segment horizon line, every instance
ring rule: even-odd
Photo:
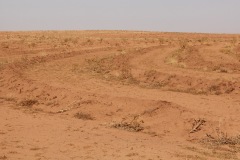
[[[86,31],[91,32],[96,31],[109,32],[107,31],[118,32],[138,32],[155,33],[167,33],[184,34],[205,34],[226,35],[240,35],[240,33],[234,33],[218,32],[189,32],[183,31],[185,32],[177,31],[163,31],[147,30],[124,30],[126,29],[121,30],[117,29],[119,30],[109,29],[111,30],[101,29],[77,29],[79,30],[73,29],[64,29],[66,30],[60,29],[43,29],[41,30],[35,29],[31,30],[0,30],[0,32],[54,32],[75,31]]]

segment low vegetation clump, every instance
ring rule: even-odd
[[[116,128],[125,130],[133,132],[138,132],[143,130],[145,128],[142,127],[140,123],[134,123],[120,122],[122,123],[117,123],[112,125],[113,128]]]
[[[240,135],[236,136],[231,136],[233,137],[228,136],[228,134],[218,130],[216,132],[216,135],[214,136],[210,134],[205,135],[207,136],[201,141],[205,144],[208,144],[217,146],[222,145],[240,145]]]
[[[38,103],[38,101],[33,99],[27,99],[22,101],[18,104],[21,106],[32,107],[33,105]]]
[[[90,114],[86,114],[81,112],[80,113],[76,113],[74,116],[75,118],[83,120],[94,120],[94,116],[93,118]]]
[[[110,126],[113,128],[115,128],[125,130],[132,132],[139,132],[145,129],[144,128],[141,124],[142,123],[138,121],[138,117],[134,117],[134,119],[133,120],[129,122],[123,121],[119,123],[115,123],[112,125]]]
[[[88,64],[88,69],[94,73],[95,73],[103,77],[108,80],[116,80],[129,84],[138,84],[138,81],[133,77],[131,68],[128,63],[129,59],[129,56],[124,55],[120,54],[121,55],[115,55],[98,59],[95,58],[93,59],[86,60]],[[117,74],[114,74],[114,72],[117,72]]]

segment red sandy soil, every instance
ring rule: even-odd
[[[115,31],[48,31],[46,32],[0,32],[0,160],[33,159],[41,160],[50,159],[100,159],[146,160],[171,159],[198,160],[221,159],[240,159],[240,35],[193,34]]]

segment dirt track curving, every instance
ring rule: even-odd
[[[170,33],[136,32],[114,31],[50,31],[46,32],[0,32],[0,159],[240,159],[240,120],[239,116],[240,98],[240,35],[232,35],[190,34]]]

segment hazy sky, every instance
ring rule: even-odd
[[[0,0],[0,30],[4,31],[5,30],[138,30],[157,31],[180,32],[204,32],[227,33],[240,33],[240,0]]]

